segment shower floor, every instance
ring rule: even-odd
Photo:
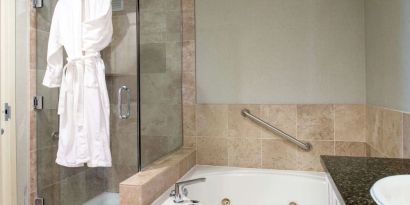
[[[118,205],[120,204],[120,200],[119,195],[118,193],[104,192],[83,204],[84,205]]]

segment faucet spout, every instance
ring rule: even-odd
[[[206,178],[198,178],[196,179],[188,180],[175,183],[177,184],[175,185],[184,186],[194,184],[202,182],[205,182],[206,180]]]
[[[177,182],[175,185],[175,189],[173,191],[170,196],[173,196],[174,198],[174,202],[177,203],[182,203],[183,201],[183,197],[182,195],[183,191],[183,187],[194,184],[204,182],[206,181],[206,178],[199,178],[195,179],[189,180]]]

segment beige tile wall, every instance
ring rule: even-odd
[[[319,155],[335,155],[366,156],[365,131],[365,105],[200,105],[189,106],[189,112],[185,112],[185,147],[196,147],[198,164],[218,165],[244,167],[307,170],[321,170]],[[241,116],[240,111],[246,107],[254,114],[282,130],[298,138],[312,143],[314,149],[310,152],[305,152],[294,145],[278,137]]]
[[[182,0],[182,37],[183,41],[182,54],[182,80],[183,102],[184,105],[194,105],[196,102],[196,92],[195,65],[195,10],[195,0]]]
[[[29,168],[29,185],[28,189],[29,193],[29,201],[33,202],[37,194],[37,143],[36,139],[37,133],[36,127],[37,129],[36,112],[32,109],[30,109],[29,118],[30,122],[29,139],[30,140],[29,145],[29,161],[30,159]],[[37,57],[36,49],[37,35],[37,20],[36,16],[37,14],[34,8],[30,7],[30,37],[29,46],[30,50],[29,75],[30,76],[29,81],[29,99],[36,94],[36,85],[37,79],[36,81],[37,75],[36,71]],[[29,6],[31,3],[31,1],[27,1]]]
[[[366,139],[369,147],[369,156],[380,157],[406,158],[410,158],[410,114],[408,113],[381,107],[368,105],[366,110],[367,114],[367,132]]]
[[[183,124],[184,146],[188,147],[192,147],[196,144],[196,139],[190,136],[195,136],[195,115],[196,93],[196,80],[195,65],[196,61],[195,50],[195,0],[181,0],[182,10],[182,37],[183,41],[182,54],[182,81],[183,115]]]

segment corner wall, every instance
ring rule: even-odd
[[[404,0],[365,0],[365,7],[366,43],[366,83],[367,103],[370,105],[385,107],[397,110],[410,112],[410,17],[410,1]]]
[[[408,113],[410,110],[410,2],[406,0],[392,0],[388,1],[380,0],[365,0],[366,47],[366,70],[367,116],[367,142],[370,146],[370,156],[404,158],[410,158],[410,116]]]
[[[251,105],[241,104],[198,104],[196,100],[197,85],[196,80],[195,17],[195,0],[183,0],[183,37],[184,41],[183,52],[183,112],[184,146],[197,148],[197,164],[245,167],[306,170],[321,170],[319,155],[367,156],[367,148],[365,131],[366,111],[365,105],[339,104],[312,104],[308,105],[302,104],[283,105],[267,104],[255,104]],[[247,107],[254,114],[264,119],[283,130],[303,140],[307,140],[313,144],[313,150],[305,153],[296,147],[250,122],[241,116],[240,110]]]

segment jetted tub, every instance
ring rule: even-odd
[[[325,173],[318,172],[289,171],[224,167],[209,166],[201,166],[197,165],[178,181],[200,178],[206,178],[205,182],[195,184],[186,186],[188,193],[185,203],[173,203],[173,197],[169,197],[170,192],[175,188],[171,186],[164,194],[155,201],[152,205],[173,205],[177,204],[184,205],[193,205],[192,200],[198,200],[200,205],[297,205],[344,205],[340,201]],[[227,203],[228,199],[230,203]]]

